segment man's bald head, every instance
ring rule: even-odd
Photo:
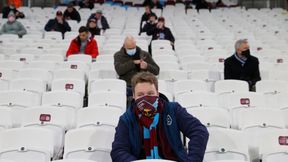
[[[132,36],[127,36],[124,41],[124,48],[127,49],[132,49],[136,48],[136,42],[134,37]]]

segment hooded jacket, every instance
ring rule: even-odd
[[[90,56],[95,59],[98,55],[98,46],[96,40],[92,37],[90,37],[87,41],[87,42],[86,46],[85,51],[84,53],[88,55],[92,55]],[[74,39],[73,39],[70,44],[68,51],[67,49],[66,57],[67,57],[74,54],[79,54],[80,50],[81,42],[79,37],[78,37]]]

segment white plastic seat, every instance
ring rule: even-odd
[[[51,87],[52,91],[58,90],[56,91],[71,91],[78,92],[83,97],[85,94],[85,82],[84,80],[72,79],[56,79],[58,80],[53,80],[52,83],[52,89]]]
[[[186,71],[178,70],[163,70],[163,71],[161,70],[159,74],[158,79],[163,80],[169,81],[184,80],[188,79],[188,73]]]
[[[66,69],[81,70],[85,72],[87,75],[88,73],[90,68],[89,65],[86,64],[86,63],[78,61],[65,61],[67,62],[63,62],[60,66],[60,68]]]
[[[45,70],[52,71],[57,67],[57,63],[56,62],[48,61],[32,61],[34,62],[30,62],[26,64],[26,68],[33,69],[37,69],[41,70],[39,69]]]
[[[222,81],[217,81],[215,84],[215,92],[220,94],[224,93],[241,92],[248,92],[249,90],[249,86],[247,82],[238,80],[220,80]]]
[[[162,62],[157,62],[158,65],[160,69],[165,71],[166,70],[180,70],[180,65],[176,62],[164,62],[160,61]]]
[[[44,34],[44,38],[48,40],[62,40],[62,33],[60,32],[48,31],[50,32],[45,32]]]
[[[34,60],[35,58],[36,57],[32,54],[14,54],[10,56],[9,59],[10,60],[17,61],[30,62]]]
[[[155,50],[165,50],[163,49],[167,50],[165,49],[170,50],[172,50],[171,42],[167,40],[153,40],[151,43],[152,53],[154,49]]]
[[[122,114],[124,112],[120,109],[112,107],[106,106],[90,106],[92,107],[88,107],[81,109],[80,108],[77,112],[77,122],[76,120],[77,126],[79,129],[81,127],[98,126],[104,125],[109,126],[116,127],[118,123],[119,118]]]
[[[192,62],[188,63],[182,64],[183,70],[189,71],[196,70],[210,70],[212,69],[211,64],[202,62]]]
[[[65,138],[64,155],[64,159],[87,159],[91,160],[100,161],[111,162],[110,152],[112,148],[112,143],[114,139],[115,128],[111,127],[99,126],[100,127],[87,128],[83,128],[71,130],[66,133]]]
[[[115,69],[100,69],[96,70],[91,70],[89,73],[89,80],[105,79],[117,79],[118,77],[117,73],[116,73]]]
[[[52,91],[43,93],[42,100],[42,105],[49,106],[53,106],[63,108],[67,108],[78,109],[83,107],[83,98],[81,94],[77,92],[69,91],[60,91],[54,90],[56,91]]]
[[[126,94],[126,82],[122,80],[116,79],[99,79],[97,80],[90,80],[89,83],[90,84],[89,89],[90,87],[89,93],[97,92],[101,91],[112,92],[110,91],[117,92],[118,92]]]
[[[286,130],[275,130],[267,132],[266,132],[264,136],[260,136],[258,137],[259,149],[259,156],[261,160],[262,158],[262,162],[272,162],[279,161],[283,162],[288,160],[287,149],[287,139],[288,131]]]
[[[17,162],[49,162],[54,156],[54,149],[56,138],[55,134],[51,131],[43,128],[34,128],[20,128],[10,129],[5,131],[1,133],[1,139],[2,137],[0,156],[1,159],[9,159],[13,160]]]
[[[18,107],[23,108],[31,106],[35,106],[40,105],[41,101],[40,100],[39,95],[37,95],[33,93],[25,91],[19,90],[10,90],[6,91],[0,91],[0,106],[11,107]]]
[[[55,70],[53,73],[53,80],[62,79],[74,79],[86,81],[86,79],[85,72],[81,70],[75,69],[61,69],[59,70]]]
[[[13,126],[13,122],[12,119],[13,121],[11,110],[7,108],[3,107],[0,107],[0,134],[1,132],[1,131],[12,127]],[[0,149],[1,147],[1,141],[0,143]]]
[[[229,129],[231,124],[231,120],[229,114],[225,109],[217,108],[196,108],[192,109],[189,109],[186,111],[201,121],[202,124],[209,128],[225,128]]]
[[[7,60],[8,61],[4,60],[6,61],[1,61],[0,64],[0,68],[10,69],[12,70],[16,70],[16,71],[21,69],[23,68],[25,63],[21,61],[13,61],[9,60],[11,61]]]
[[[105,70],[107,69],[110,70],[114,70],[114,66],[113,62],[109,61],[105,61],[101,62],[99,61],[97,62],[93,62],[91,65],[91,70],[103,70],[101,69]]]
[[[83,54],[80,54],[76,55],[71,55],[67,58],[69,62],[70,61],[76,61],[83,62],[88,64],[92,62],[92,57],[89,55]]]
[[[89,106],[106,106],[115,107],[119,108],[124,111],[126,110],[126,95],[125,93],[115,92],[94,92],[89,94],[88,103]]]
[[[179,80],[175,82],[174,81],[173,92],[174,90],[174,95],[178,95],[184,93],[198,91],[208,91],[208,85],[205,83],[207,82],[195,80]]]
[[[209,161],[220,160],[225,160],[229,159],[229,161],[236,160],[238,160],[249,161],[248,146],[247,138],[243,132],[235,130],[229,129],[210,129],[209,132],[209,139],[206,150],[204,158],[204,161],[211,162]]]
[[[175,96],[175,101],[179,102],[182,106],[188,109],[190,108],[205,107],[219,107],[219,106],[216,94],[209,92],[189,92],[191,93],[186,93]]]
[[[40,55],[37,55],[36,58],[37,61],[48,61],[60,63],[64,61],[64,57],[62,55],[56,54],[44,54]]]
[[[38,79],[43,81],[47,84],[51,84],[52,77],[52,73],[48,70],[35,68],[29,69],[31,68],[26,68],[28,69],[23,69],[18,72],[17,74],[17,78],[20,79]]]
[[[288,83],[287,81],[273,80],[262,80],[264,81],[260,81],[256,83],[256,91],[260,93],[269,94],[273,94],[281,92],[287,92],[288,90]]]
[[[10,81],[15,77],[15,74],[16,72],[10,69],[8,69],[0,68],[0,90],[8,90],[9,88]]]
[[[47,89],[47,85],[43,80],[39,79],[32,79],[25,78],[21,79],[16,79],[11,81],[10,84],[10,89],[13,90],[21,90],[35,93],[41,96],[43,92],[45,92]]]

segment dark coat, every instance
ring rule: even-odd
[[[149,27],[151,28],[147,28],[147,35],[150,35],[148,36],[152,35],[152,40],[158,40],[160,36],[160,33],[163,33],[165,36],[165,38],[163,39],[168,40],[173,43],[175,42],[175,39],[170,29],[166,27],[162,28],[164,29],[159,29],[155,26],[157,25],[153,26]]]
[[[149,19],[151,15],[155,16],[157,20],[157,15],[154,13],[152,12],[149,14],[144,13],[141,18],[140,27],[140,33],[145,32],[144,30],[143,32],[143,28],[145,28],[141,26],[143,26],[143,22],[147,22]]]
[[[101,19],[102,29],[105,30],[110,28],[110,27],[107,20],[105,16],[102,16]],[[91,15],[88,20],[88,21],[93,18],[97,20],[95,12],[94,14],[91,14]]]
[[[139,72],[144,71],[142,70],[141,70],[139,65],[135,65],[133,61],[143,59],[148,65],[147,70],[155,75],[158,75],[159,73],[159,68],[157,64],[154,61],[151,56],[148,52],[142,50],[141,48],[137,47],[136,54],[133,56],[129,56],[124,48],[121,48],[121,50],[115,53],[114,58],[114,63],[115,69],[120,79],[126,81],[127,85],[130,86],[132,77]]]
[[[63,34],[68,31],[71,31],[71,28],[68,23],[64,20],[63,19],[63,24],[58,23],[57,19],[56,18],[54,19],[50,19],[45,26],[45,31],[57,31],[62,33]]]
[[[73,7],[73,11],[71,12],[72,13],[68,12],[67,8],[64,12],[64,18],[66,19],[70,18],[72,20],[77,20],[75,21],[80,22],[81,21],[81,17],[78,11],[74,8]]]
[[[205,152],[209,136],[207,129],[199,120],[188,113],[185,108],[183,108],[177,103],[169,102],[164,100],[164,107],[162,123],[167,137],[168,142],[174,152],[177,156],[179,162],[202,162]],[[121,116],[117,127],[116,128],[116,132],[114,140],[112,147],[111,155],[113,162],[128,162],[140,159],[141,149],[141,141],[139,133],[139,129],[136,118],[135,114],[133,112],[133,107],[129,107],[125,114]],[[180,132],[182,132],[186,137],[190,139],[188,146],[189,150],[189,154],[185,151],[181,138]]]
[[[7,6],[3,8],[2,11],[2,18],[8,18],[9,13],[12,12],[16,15],[17,11],[19,14],[15,17],[18,18],[23,18],[26,16],[21,12],[16,9],[17,8],[12,9],[8,6]]]
[[[232,56],[226,59],[224,65],[224,78],[226,79],[230,79],[243,80],[248,82],[251,90],[252,86],[253,86],[257,83],[256,82],[261,80],[259,69],[259,62],[257,58],[251,55],[247,57],[246,63],[242,66],[242,63],[238,60],[236,59],[235,55],[232,55]]]

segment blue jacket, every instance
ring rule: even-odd
[[[178,158],[178,161],[183,162],[202,162],[204,156],[209,135],[207,129],[199,120],[188,113],[185,108],[182,108],[178,103],[165,101],[164,104],[165,108],[163,114],[163,126],[169,143]],[[120,118],[118,125],[116,128],[116,132],[113,144],[112,145],[111,157],[114,162],[128,162],[138,160],[141,152],[141,140],[139,134],[139,130],[135,115],[132,111],[133,107],[130,107]],[[180,131],[187,137],[191,140],[188,145],[188,154],[186,151],[181,140]]]

